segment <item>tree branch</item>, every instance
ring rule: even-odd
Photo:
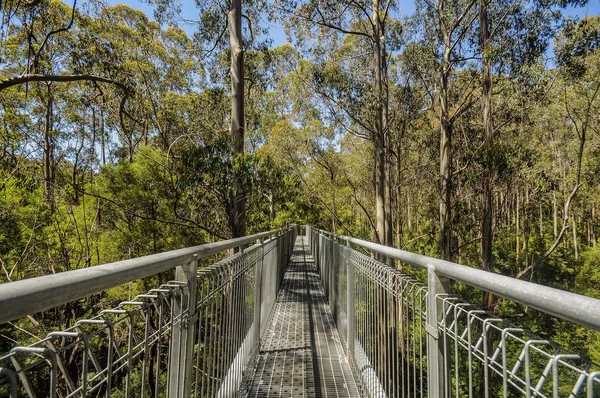
[[[35,53],[33,61],[28,69],[28,73],[31,73],[31,66],[35,70],[37,67],[39,57],[48,41],[50,37],[56,34],[70,30],[73,25],[75,17],[76,6],[77,0],[74,0],[72,8],[71,17],[69,24],[65,27],[53,30],[47,34],[37,52]]]
[[[316,10],[320,15],[323,21],[318,21],[306,16],[293,12],[291,12],[292,16],[300,18],[312,23],[325,27],[332,29],[341,33],[347,34],[358,35],[366,37],[372,40],[372,36],[366,33],[358,31],[348,30],[344,29],[340,27],[326,22],[323,16],[318,8],[314,10]],[[288,11],[285,8],[284,11]]]
[[[372,230],[376,232],[377,230],[376,226],[369,212],[359,200],[357,196],[357,190],[355,184],[352,183],[348,175],[347,174],[346,170],[342,170],[346,179],[348,183],[351,187],[353,192],[353,197],[356,202],[362,210],[366,216],[372,228]]]
[[[62,82],[85,81],[101,82],[115,85],[123,90],[127,93],[131,92],[125,85],[121,83],[108,78],[106,78],[99,76],[87,74],[75,75],[55,75],[33,74],[26,74],[21,76],[15,77],[0,81],[0,91],[18,85],[30,82]]]

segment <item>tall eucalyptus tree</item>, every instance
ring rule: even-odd
[[[475,7],[477,0],[417,0],[417,11],[413,18],[415,28],[422,34],[422,50],[413,54],[417,56],[423,55],[423,50],[428,58],[432,55],[439,66],[436,75],[428,76],[434,80],[423,81],[427,89],[434,92],[438,107],[440,128],[439,151],[439,242],[441,259],[451,260],[454,256],[452,231],[453,183],[453,126],[456,121],[474,102],[472,95],[475,89],[474,84],[468,84],[464,87],[458,88],[455,70],[462,67],[474,55],[468,45],[469,35],[472,31],[473,23],[477,16]],[[421,71],[419,75],[425,75],[429,71]]]
[[[156,6],[155,15],[159,20],[175,23],[181,22],[193,25],[196,32],[194,36],[197,45],[204,57],[212,60],[213,65],[218,66],[212,70],[212,78],[215,83],[223,77],[218,68],[220,55],[228,50],[230,61],[229,73],[231,110],[230,117],[230,154],[232,161],[236,162],[243,158],[245,150],[245,134],[246,124],[245,120],[244,59],[244,51],[249,46],[244,44],[257,45],[259,37],[265,33],[265,29],[260,20],[266,9],[266,5],[263,1],[253,0],[246,1],[238,0],[225,1],[221,0],[202,1],[197,0],[196,5],[199,16],[198,20],[189,21],[188,17],[181,17],[181,2],[166,0],[146,0]],[[227,216],[231,237],[238,237],[246,234],[246,193],[243,188],[243,183],[235,179],[231,193],[229,211]],[[224,38],[227,32],[229,41]],[[243,24],[244,19],[247,23]]]
[[[493,101],[493,79],[502,76],[518,80],[525,66],[536,63],[548,48],[550,41],[555,35],[558,24],[562,18],[562,14],[555,11],[562,7],[584,5],[588,0],[559,0],[543,1],[537,0],[501,1],[477,0],[479,43],[479,55],[481,67],[481,118],[483,129],[483,147],[484,157],[483,174],[481,233],[481,260],[483,269],[493,272],[493,208],[492,204],[495,172],[493,142],[501,127],[507,123],[506,117],[496,120]],[[492,298],[488,295],[486,299],[488,305],[492,305]]]
[[[327,95],[325,100],[331,100],[343,108],[342,112],[351,124],[358,125],[368,136],[373,143],[374,182],[375,198],[375,225],[374,236],[377,241],[392,245],[392,219],[390,189],[386,195],[386,153],[389,144],[388,55],[387,41],[397,27],[391,15],[397,6],[397,2],[390,0],[384,3],[379,0],[365,1],[332,1],[328,0],[299,2],[286,0],[276,0],[273,5],[276,14],[283,22],[288,32],[294,35],[301,47],[309,47],[307,51],[317,64],[326,64],[325,59],[332,50],[353,43],[357,44],[353,56],[363,59],[363,63],[368,59],[362,45],[369,46],[370,65],[367,72],[371,77],[370,89],[361,100],[368,104],[369,112],[361,115],[352,111],[351,104],[344,104]],[[353,88],[345,87],[346,97],[356,95]],[[360,80],[361,69],[347,72]],[[335,91],[340,92],[340,85]]]

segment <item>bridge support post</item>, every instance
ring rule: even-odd
[[[320,242],[321,236],[320,234],[316,234],[315,238],[314,243],[315,246],[313,250],[314,256],[315,265],[318,273],[322,277],[321,269],[320,252]]]
[[[336,280],[338,273],[339,269],[339,265],[337,256],[338,252],[336,249],[336,243],[335,238],[332,237],[328,243],[329,249],[329,256],[328,273],[329,277],[328,296],[332,314],[334,321],[336,324],[339,320],[337,316],[337,300],[338,300],[336,288]]]
[[[449,360],[445,355],[444,344],[446,337],[445,333],[440,333],[438,323],[442,320],[444,308],[442,302],[436,299],[438,295],[449,293],[449,279],[437,274],[433,265],[428,265],[428,272],[427,316],[426,328],[427,335],[427,366],[428,398],[443,398],[447,396],[446,377]]]
[[[355,281],[355,269],[350,259],[351,253],[351,245],[349,241],[347,241],[345,250],[346,254],[347,284],[347,311],[346,309],[347,317],[347,354],[351,362],[355,360],[354,346],[355,344]]]
[[[261,321],[262,308],[262,290],[263,286],[262,281],[262,275],[264,252],[264,247],[261,239],[257,243],[261,245],[258,249],[258,257],[256,262],[255,279],[254,304],[254,315],[253,313],[254,321],[254,343],[257,348],[257,352],[260,352]]]
[[[180,317],[180,321],[173,325],[173,333],[169,353],[168,398],[186,398],[191,396],[191,391],[193,364],[193,357],[195,337],[195,328],[198,316],[197,311],[197,274],[198,258],[195,254],[190,261],[176,268],[175,280],[182,282],[181,295],[179,299],[175,296],[173,304],[173,311],[175,315]]]

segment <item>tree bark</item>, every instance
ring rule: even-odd
[[[484,154],[483,199],[482,229],[481,250],[482,269],[493,273],[493,227],[492,223],[493,219],[492,196],[493,174],[492,153],[493,133],[492,88],[490,48],[490,37],[488,15],[487,0],[477,0],[478,4],[482,61],[482,92],[481,101],[482,120],[484,131]],[[490,311],[494,311],[494,297],[492,293],[483,291],[483,306]],[[485,397],[487,391],[485,382],[482,376],[479,387],[479,397]],[[492,333],[485,331],[488,348],[493,346]],[[490,378],[488,383],[493,383],[494,379]],[[483,373],[483,367],[480,372]]]
[[[381,21],[379,15],[379,0],[373,0],[373,12],[372,21],[374,29],[373,36],[373,62],[374,78],[373,85],[375,101],[375,128],[373,140],[375,165],[374,169],[376,213],[376,243],[385,243],[385,163],[383,123],[382,88],[382,76],[381,37]]]
[[[412,231],[412,223],[411,212],[410,199],[410,195],[408,192],[406,195],[406,204],[407,210],[406,208],[407,216],[406,214],[407,220],[407,228],[409,232]]]
[[[553,236],[555,240],[558,234],[558,212],[557,205],[556,194],[553,194]]]
[[[444,2],[440,2],[440,26],[443,37],[443,58],[440,82],[440,122],[441,126],[440,137],[440,194],[439,211],[440,233],[440,257],[444,260],[451,260],[452,256],[451,251],[451,192],[452,188],[451,183],[451,160],[452,126],[450,119],[449,112],[449,79],[452,66],[450,57],[451,53],[451,38],[449,33],[442,22],[444,12],[443,5]]]
[[[101,138],[101,159],[102,165],[103,167],[106,163],[106,142],[105,127],[104,112],[101,108],[101,132],[100,130]]]
[[[392,204],[392,183],[393,185],[392,175],[391,152],[389,146],[389,134],[386,134],[386,138],[385,163],[385,212],[385,244],[390,247],[393,246],[393,229]]]
[[[230,70],[231,78],[231,125],[230,129],[231,139],[231,157],[234,160],[244,155],[244,85],[243,54],[243,46],[241,22],[242,18],[242,7],[241,0],[231,0],[231,4],[228,16],[228,27],[230,39],[231,59],[231,66]],[[233,238],[246,235],[245,204],[245,194],[238,178],[234,177],[234,182],[232,204],[232,213],[229,218],[230,229]]]
[[[594,227],[595,223],[595,208],[596,207],[592,206],[591,215],[591,232],[592,242],[592,246],[595,246],[596,244],[596,240]]]
[[[335,186],[335,182],[333,172],[331,177],[332,189],[332,231],[333,233],[337,233],[336,224],[335,219],[336,221],[336,203]]]
[[[539,207],[539,229],[540,237],[542,240],[544,236],[543,219],[543,207],[541,202],[540,200]]]
[[[47,83],[47,89],[46,108],[44,130],[44,175],[45,197],[46,202],[50,207],[53,213],[55,204],[54,200],[54,189],[55,183],[54,174],[54,161],[55,155],[54,151],[53,126],[53,100],[51,90],[51,85]]]
[[[402,230],[403,226],[402,221],[402,204],[401,197],[402,199],[401,176],[401,165],[402,165],[400,156],[401,152],[401,137],[397,137],[396,150],[397,157],[396,164],[396,217],[395,221],[396,225],[396,247],[401,249],[402,243]]]
[[[523,252],[525,259],[525,264],[529,264],[529,257],[530,253],[529,248],[529,243],[531,235],[531,224],[530,217],[531,213],[530,204],[529,188],[527,185],[524,190],[525,194],[525,204],[523,212],[523,239],[522,243],[523,247]]]
[[[482,94],[481,101],[482,119],[484,130],[484,140],[485,166],[483,180],[483,202],[481,251],[482,269],[491,272],[493,271],[493,227],[492,222],[493,218],[492,199],[492,154],[493,130],[492,93],[491,60],[489,56],[490,38],[488,18],[488,10],[486,0],[478,0],[479,17],[482,60]],[[491,310],[494,299],[492,294],[484,291],[484,306]]]
[[[520,262],[519,261],[520,253],[520,213],[519,192],[517,189],[516,200],[516,242],[515,246],[516,256],[516,263]]]
[[[382,100],[382,127],[384,139],[385,161],[385,245],[393,247],[393,221],[392,198],[392,187],[393,181],[391,143],[391,134],[389,122],[389,97],[387,59],[384,30],[384,26],[382,22],[380,35],[381,39],[382,78],[383,87]],[[390,266],[394,266],[394,261],[390,258]]]
[[[572,223],[572,230],[573,238],[574,252],[575,260],[578,260],[579,258],[578,242],[577,235],[576,220],[574,216],[571,217]]]
[[[590,222],[588,221],[587,220],[585,224],[586,226],[587,238],[587,242],[588,246],[591,246],[591,231]]]

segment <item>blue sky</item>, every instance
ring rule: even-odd
[[[589,0],[588,4],[584,7],[573,8],[569,8],[564,11],[565,15],[572,17],[580,17],[600,15],[600,0]],[[151,6],[139,0],[108,0],[108,5],[126,4],[136,9],[140,9],[153,19],[153,10]],[[274,46],[283,44],[287,42],[283,28],[275,23],[264,21],[270,25],[269,30]],[[182,15],[189,19],[194,19],[197,13],[194,0],[182,0]],[[410,0],[404,0],[400,2],[402,15],[411,15],[414,11],[414,2]],[[181,26],[189,33],[192,28]]]
[[[565,10],[565,15],[574,17],[576,16],[580,17],[591,16],[595,16],[600,15],[600,0],[589,0],[588,4],[584,7],[572,8]]]
[[[153,14],[153,8],[149,5],[139,0],[108,0],[108,5],[127,4],[133,8],[141,10],[152,19],[154,19]],[[286,43],[285,33],[282,27],[278,26],[274,23],[268,22],[270,26],[270,34],[273,41],[273,45],[276,46]],[[181,0],[182,7],[181,14],[185,16],[185,18],[192,20],[197,18],[197,11],[194,0]],[[190,27],[180,26],[190,34]]]

